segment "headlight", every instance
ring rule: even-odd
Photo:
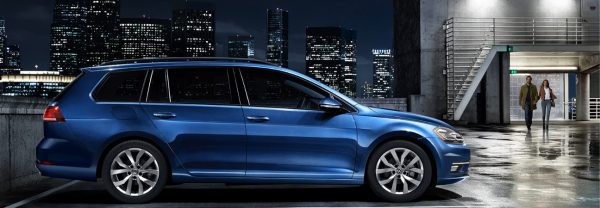
[[[444,141],[445,142],[451,144],[463,144],[463,136],[451,129],[443,127],[439,127],[435,129],[434,130],[434,131],[438,137]]]

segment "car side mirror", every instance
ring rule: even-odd
[[[324,111],[331,112],[335,112],[339,111],[342,107],[342,105],[336,100],[332,98],[325,98],[321,100],[319,104],[319,108]]]

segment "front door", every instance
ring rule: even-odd
[[[246,127],[248,140],[247,145],[247,176],[252,177],[287,178],[328,178],[332,179],[351,178],[354,171],[356,148],[356,126],[351,112],[329,113],[317,109],[320,100],[330,95],[325,91],[303,80],[283,73],[267,70],[245,68],[240,70],[246,90],[249,106],[243,106],[244,116],[247,121]]]
[[[245,121],[242,110],[238,100],[236,88],[231,86],[229,80],[232,70],[225,68],[178,68],[165,70],[154,70],[146,100],[142,105],[144,109],[166,141],[171,147],[183,165],[192,175],[202,177],[221,177],[244,176],[245,172],[246,152],[246,141]]]

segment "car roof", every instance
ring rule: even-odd
[[[198,67],[233,67],[258,68],[282,72],[294,75],[309,81],[321,87],[326,89],[337,96],[342,98],[347,101],[351,105],[359,104],[343,94],[320,82],[310,77],[296,71],[270,64],[259,62],[261,61],[250,61],[252,62],[242,61],[248,59],[234,59],[238,61],[232,61],[232,59],[223,60],[213,59],[208,60],[200,59],[195,59],[191,60],[169,60],[165,61],[155,60],[151,62],[133,63],[129,62],[121,63],[114,62],[114,64],[108,64],[85,68],[81,69],[86,72],[113,71],[123,71],[145,69],[177,68]]]
[[[214,61],[233,62],[250,63],[254,63],[270,65],[276,65],[262,60],[250,58],[245,58],[223,57],[161,57],[157,58],[149,57],[150,58],[131,59],[127,59],[110,61],[100,64],[100,66],[114,65],[123,64],[144,63],[165,62],[170,62],[193,61]]]

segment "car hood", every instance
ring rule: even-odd
[[[372,116],[391,118],[395,118],[399,119],[415,121],[416,122],[427,123],[431,125],[443,127],[446,127],[454,130],[454,127],[453,127],[446,123],[440,120],[433,118],[425,116],[412,113],[403,112],[387,109],[369,107],[373,112],[374,114]]]

